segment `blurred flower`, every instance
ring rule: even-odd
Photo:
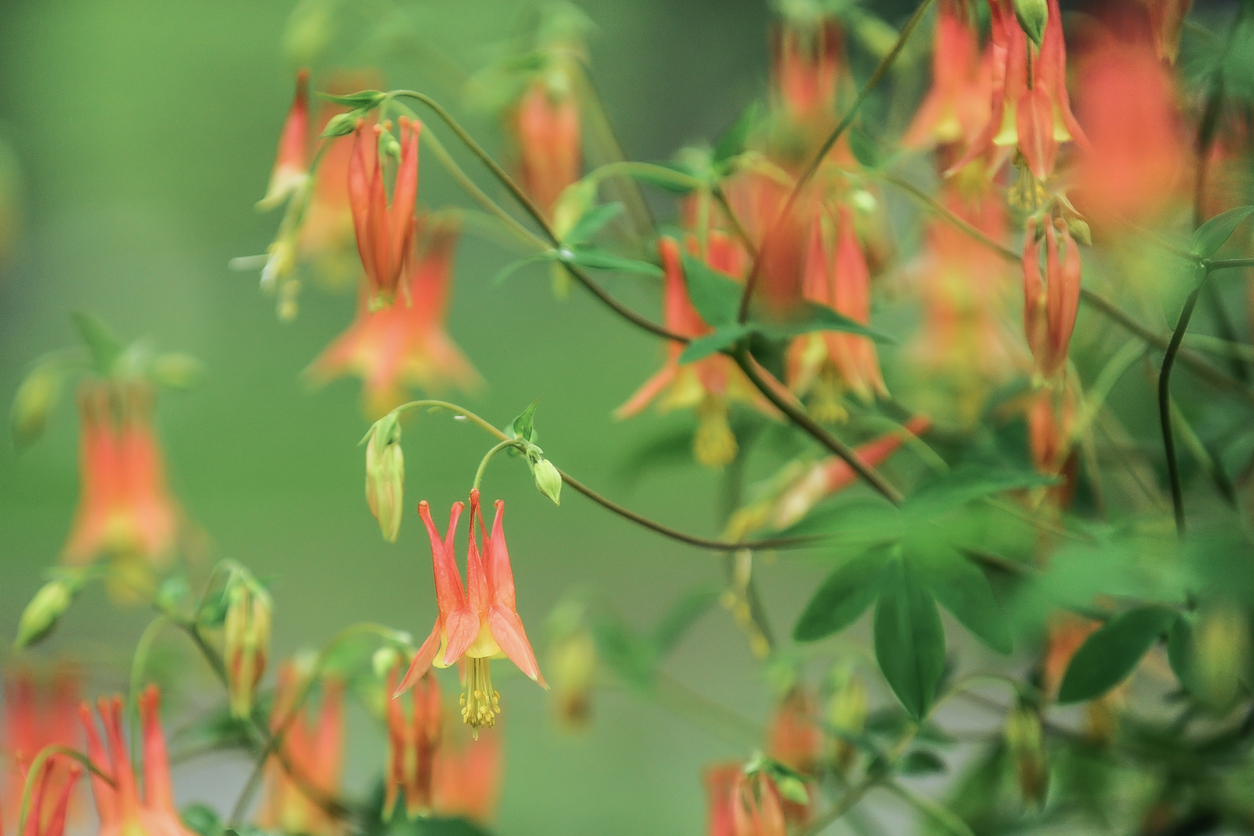
[[[232,580],[225,593],[227,604],[224,628],[224,643],[223,658],[226,669],[232,716],[246,720],[251,714],[255,689],[266,669],[269,653],[272,603],[269,592],[249,574],[240,570]]]
[[[19,668],[8,675],[5,680],[2,737],[6,786],[0,807],[16,815],[20,808],[26,776],[36,756],[51,744],[76,749],[80,739],[77,715],[79,684],[77,672],[69,666],[59,666],[49,681],[38,679],[29,668]],[[70,770],[53,767],[60,760],[52,759],[39,777],[39,791],[52,795],[48,808],[31,808],[44,810],[38,817],[32,816],[32,821],[50,822],[55,817],[62,793],[68,800],[69,786],[73,781]]]
[[[737,836],[732,810],[733,794],[742,771],[739,763],[717,765],[706,770],[704,776],[707,800],[707,836]]]
[[[369,290],[363,287],[355,321],[312,364],[306,374],[319,383],[351,373],[363,378],[363,394],[368,414],[382,415],[406,399],[405,388],[412,385],[433,393],[451,387],[472,391],[481,385],[480,377],[445,331],[450,279],[458,232],[453,224],[441,221],[433,223],[423,236],[425,247],[412,261],[404,298],[388,308],[372,309]]]
[[[309,118],[308,93],[309,71],[303,68],[297,74],[295,96],[281,134],[275,162],[266,194],[256,207],[261,210],[267,210],[280,205],[304,186],[308,178],[309,156]]]
[[[409,818],[428,814],[432,806],[434,760],[441,744],[443,723],[441,698],[438,683],[433,675],[424,674],[412,689],[411,705],[407,709],[400,698],[390,698],[397,689],[397,676],[394,668],[389,674],[387,682],[386,717],[388,744],[385,774],[386,791],[383,809],[384,818],[390,820],[400,793],[404,795],[406,813]]]
[[[178,534],[179,509],[166,487],[163,458],[151,424],[153,393],[147,385],[136,383],[113,385],[85,383],[80,391],[80,499],[64,554],[69,563],[86,564],[105,552],[144,575],[167,558]]]
[[[781,796],[773,781],[764,769],[748,776],[742,772],[738,775],[733,789],[731,803],[734,836],[786,836],[786,823]]]
[[[83,770],[78,764],[63,757],[50,757],[43,764],[32,785],[28,816],[22,836],[63,836],[74,787]],[[23,777],[28,773],[24,768]]]
[[[642,385],[614,414],[620,419],[636,415],[656,399],[662,412],[680,408],[696,408],[699,422],[694,441],[694,452],[698,461],[710,467],[724,466],[735,458],[737,448],[736,440],[728,422],[728,406],[733,401],[748,403],[769,413],[772,409],[731,358],[721,354],[715,354],[691,363],[678,363],[685,346],[671,341],[667,348],[668,356],[662,369]],[[659,238],[659,250],[665,274],[665,294],[663,302],[663,317],[666,328],[676,333],[695,338],[712,331],[691,303],[681,261],[679,244],[673,238]]]
[[[433,771],[433,811],[439,815],[449,817],[461,817],[483,826],[490,825],[495,817],[498,804],[502,771],[502,745],[499,734],[493,729],[478,730],[474,739],[467,740],[462,736],[454,735],[450,745],[443,745],[436,755]]]
[[[776,705],[769,721],[767,732],[767,754],[773,759],[805,775],[818,774],[823,742],[823,734],[820,727],[820,715],[815,698],[803,685],[791,689]]]
[[[424,499],[418,510],[429,532],[439,613],[431,633],[417,653],[396,694],[412,688],[432,666],[447,667],[465,657],[463,676],[465,691],[461,699],[462,717],[476,735],[482,726],[494,726],[499,709],[499,693],[493,689],[490,674],[490,658],[508,657],[528,677],[547,689],[517,610],[513,577],[503,531],[504,500],[497,500],[495,521],[490,536],[483,522],[477,488],[470,493],[470,534],[467,558],[467,581],[465,591],[453,552],[454,531],[462,509],[461,503],[453,504],[446,538],[442,541]],[[483,537],[482,552],[477,542],[476,524]]]
[[[86,702],[80,706],[80,715],[88,738],[88,754],[93,762],[101,765],[113,779],[113,785],[93,773],[91,782],[100,824],[100,836],[195,836],[183,825],[173,798],[166,744],[159,717],[160,694],[155,686],[149,686],[139,697],[139,710],[142,726],[142,799],[139,787],[139,778],[133,771],[122,728],[123,701],[120,695],[98,700],[98,711],[105,733],[103,744]]]
[[[524,92],[511,115],[511,124],[520,153],[520,177],[524,191],[550,219],[558,199],[564,189],[579,179],[582,164],[580,115],[574,94],[564,74],[551,73],[538,76],[526,85]]]
[[[399,158],[390,205],[379,148],[381,138],[390,149],[397,142],[387,129],[389,125],[370,127],[362,119],[357,122],[352,156],[349,166],[348,189],[358,249],[367,280],[367,307],[372,310],[392,305],[405,267],[411,253],[414,227],[414,210],[418,187],[418,137],[422,124],[403,116],[400,120]]]
[[[1090,148],[1080,157],[1073,201],[1099,233],[1117,230],[1129,223],[1144,224],[1158,220],[1171,205],[1182,198],[1191,157],[1172,76],[1157,59],[1143,23],[1127,11],[1111,22],[1111,29],[1100,29],[1078,64],[1079,117],[1090,140]]]
[[[593,682],[596,673],[597,657],[596,643],[586,621],[585,604],[579,600],[572,599],[563,602],[553,609],[549,621],[550,639],[547,664],[553,679],[552,698],[558,721],[565,729],[575,731],[582,730],[589,724]]]
[[[1076,397],[1072,388],[1063,386],[1060,390],[1054,387],[1041,387],[1030,396],[1027,415],[1030,451],[1034,467],[1043,475],[1063,477],[1060,484],[1047,489],[1046,494],[1054,508],[1063,508],[1068,505],[1075,489],[1075,466],[1072,450],[1072,436],[1076,415]]]
[[[826,720],[829,728],[833,731],[830,758],[831,765],[838,775],[846,775],[853,764],[859,748],[838,733],[856,737],[864,732],[868,715],[868,694],[863,682],[850,665],[842,665],[834,670],[831,679],[831,690],[826,707]]]
[[[1157,57],[1161,60],[1166,60],[1174,64],[1178,56],[1180,39],[1184,24],[1192,5],[1192,0],[1145,0],[1149,13],[1153,38]]]
[[[793,125],[817,134],[827,133],[835,116],[836,96],[844,65],[843,34],[837,22],[829,16],[792,15],[784,14],[771,31],[772,75],[772,95]]]
[[[982,59],[978,41],[978,33],[966,16],[965,3],[958,0],[943,0],[938,5],[932,61],[932,85],[902,138],[903,147],[920,148],[936,145],[965,144],[971,141],[989,118],[992,79],[991,74],[991,61]]]
[[[283,758],[270,758],[266,767],[266,787],[258,822],[261,829],[313,836],[332,836],[340,832],[339,827],[323,807],[309,797],[309,789],[326,796],[335,796],[339,787],[343,745],[343,728],[342,685],[337,679],[325,678],[321,681],[322,699],[316,720],[309,705],[302,705],[295,716],[290,716],[303,689],[302,675],[295,662],[287,662],[278,672],[271,718],[272,733],[286,728],[280,748]],[[287,772],[288,766],[298,771],[299,781]]]
[[[1044,380],[1054,380],[1066,369],[1068,350],[1078,311],[1081,285],[1081,259],[1078,246],[1064,222],[1046,217],[1043,222],[1046,247],[1044,282],[1042,278],[1036,218],[1028,218],[1022,260],[1024,283],[1024,318],[1026,338],[1034,358],[1037,378]]]

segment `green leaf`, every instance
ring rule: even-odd
[[[511,262],[496,273],[490,281],[493,286],[498,286],[515,273],[524,268],[533,264],[558,260],[557,250],[549,250],[544,252],[528,256]]]
[[[874,549],[846,563],[830,575],[817,590],[795,625],[793,636],[796,641],[805,642],[821,639],[845,629],[860,617],[879,592],[886,574],[886,552],[882,549]]]
[[[672,649],[683,635],[718,599],[721,593],[717,587],[707,586],[689,592],[679,598],[662,617],[653,630],[652,640],[660,655]]]
[[[625,210],[621,202],[615,202],[594,207],[582,215],[575,223],[563,239],[563,243],[570,245],[583,244]]]
[[[751,326],[736,324],[723,326],[714,332],[690,341],[678,358],[678,362],[682,364],[694,362],[709,356],[733,345],[752,331]]]
[[[907,753],[898,763],[898,771],[904,775],[923,775],[943,773],[948,769],[943,759],[936,753],[929,749],[914,749]]]
[[[512,422],[512,426],[515,436],[528,442],[532,442],[535,436],[534,421],[534,415],[540,399],[536,399],[521,413]]]
[[[756,331],[772,339],[788,339],[806,333],[817,331],[839,331],[865,336],[883,343],[896,343],[892,337],[840,314],[828,306],[810,302],[806,302],[799,306],[793,318],[785,322],[777,323],[754,323],[753,326]]]
[[[945,546],[923,550],[912,550],[907,553],[907,558],[923,582],[939,602],[962,624],[991,648],[1003,654],[1012,652],[1012,639],[1007,619],[985,574],[966,557],[955,549]]]
[[[354,93],[342,95],[320,92],[316,94],[324,100],[354,108],[373,108],[386,96],[383,92],[372,90],[366,90]]]
[[[860,130],[854,129],[848,133],[849,145],[854,156],[861,165],[869,169],[874,169],[880,166],[882,159],[880,152],[873,139]]]
[[[973,465],[964,465],[953,470],[936,480],[917,490],[908,497],[902,507],[903,512],[928,517],[936,516],[975,500],[999,494],[1009,490],[1020,490],[1057,484],[1057,478],[1042,475],[1034,471],[995,470]]]
[[[756,101],[747,107],[724,133],[720,138],[713,149],[712,162],[715,166],[719,166],[738,156],[744,152],[748,137],[758,118],[758,107]]]
[[[193,803],[183,808],[180,815],[184,825],[199,836],[223,836],[224,826],[218,814],[210,807],[202,803]]]
[[[1191,684],[1193,656],[1193,632],[1191,623],[1185,615],[1181,614],[1172,625],[1168,633],[1167,648],[1168,661],[1180,684],[1187,690],[1192,690]]]
[[[97,372],[104,376],[110,374],[116,361],[122,354],[125,347],[121,342],[98,317],[88,312],[78,311],[71,314],[81,338],[91,354]]]
[[[698,258],[687,253],[682,253],[682,260],[688,292],[693,305],[706,323],[716,328],[735,323],[744,287],[726,275],[715,270]]]
[[[933,703],[936,691],[944,671],[945,657],[945,638],[942,624],[935,600],[919,580],[911,567],[903,563],[896,563],[897,569],[886,582],[877,602],[874,625],[874,641],[877,662],[888,683],[906,711],[914,720],[920,721],[926,717]]]
[[[1188,247],[1189,251],[1202,258],[1210,258],[1218,251],[1242,222],[1254,212],[1254,205],[1235,207],[1212,218],[1206,222],[1193,233]]]
[[[1092,699],[1105,693],[1127,677],[1146,653],[1178,618],[1176,609],[1161,605],[1143,605],[1127,611],[1113,618],[1089,637],[1076,653],[1068,668],[1059,691],[1058,702],[1064,704]]]
[[[659,278],[663,275],[661,268],[652,263],[619,256],[597,247],[585,245],[571,248],[564,248],[556,252],[559,260],[588,268],[612,270],[653,276]]]

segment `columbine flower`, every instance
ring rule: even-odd
[[[938,5],[932,62],[932,86],[902,138],[902,146],[914,148],[962,143],[971,140],[988,119],[990,105],[991,85],[990,63],[981,59],[977,32],[963,13],[964,5],[952,0],[943,0]]]
[[[1031,43],[1016,18],[1011,0],[989,0],[991,16],[992,92],[990,117],[963,157],[949,169],[954,172],[994,149],[1019,149],[1027,172],[1039,183],[1052,173],[1059,143],[1072,140],[1086,147],[1087,139],[1072,113],[1066,86],[1066,52],[1058,0],[1049,0],[1047,21],[1039,50]],[[1000,168],[1007,155],[1003,154],[994,159],[993,169]]]
[[[316,720],[310,707],[302,707],[299,716],[287,722],[295,700],[302,689],[302,678],[295,664],[289,662],[279,670],[271,716],[271,729],[277,731],[281,724],[288,722],[281,746],[284,758],[271,758],[267,765],[267,787],[259,818],[259,826],[265,830],[321,836],[331,836],[338,833],[336,822],[307,794],[310,788],[326,797],[334,796],[338,790],[343,746],[343,728],[342,685],[338,680],[327,678],[322,679],[322,697]],[[299,771],[299,782],[287,773],[285,764]]]
[[[364,120],[359,120],[356,127],[353,154],[349,167],[348,189],[358,249],[367,279],[369,308],[391,305],[411,250],[414,226],[414,210],[418,186],[418,138],[422,123],[401,116],[399,161],[390,206],[379,152],[379,140],[389,126],[367,126]]]
[[[173,547],[178,529],[178,508],[166,489],[163,459],[151,425],[152,392],[138,383],[117,387],[85,383],[79,399],[81,448],[80,471],[81,489],[79,503],[64,554],[71,563],[87,563],[103,553],[149,565],[161,563]]]
[[[679,358],[684,346],[673,342],[668,347],[668,357],[662,369],[643,384],[614,414],[620,419],[636,415],[657,399],[662,412],[678,408],[697,408],[699,423],[694,442],[694,452],[699,462],[712,467],[722,466],[733,460],[737,449],[735,437],[728,422],[728,407],[731,400],[749,403],[769,412],[770,408],[731,358],[718,353],[692,363],[680,364]],[[659,240],[659,250],[665,274],[665,295],[663,303],[663,317],[666,327],[677,334],[695,338],[712,331],[691,303],[681,262],[679,244],[672,238],[664,237]]]
[[[442,734],[442,708],[439,687],[434,676],[427,674],[420,678],[412,690],[412,699],[408,712],[401,699],[386,699],[386,718],[388,746],[385,774],[386,790],[383,809],[385,819],[391,819],[399,794],[404,794],[407,817],[411,818],[428,813],[432,805],[432,786],[435,756],[440,747]],[[388,675],[388,695],[397,690],[397,676],[394,668]]]
[[[173,798],[166,744],[159,717],[160,694],[155,686],[149,686],[139,697],[139,710],[142,726],[142,798],[137,777],[133,770],[122,727],[123,703],[121,695],[98,700],[98,711],[105,733],[103,744],[86,702],[80,706],[80,715],[88,737],[88,754],[93,762],[101,765],[113,780],[112,785],[93,773],[91,780],[93,793],[100,822],[100,836],[195,836],[182,823]]]
[[[843,65],[843,35],[836,21],[826,16],[810,19],[798,17],[786,17],[775,26],[772,32],[772,90],[789,119],[798,126],[819,131],[826,130],[834,115],[837,89]]]
[[[791,388],[801,395],[813,392],[827,417],[838,417],[843,411],[839,404],[839,394],[847,389],[865,402],[887,394],[875,346],[870,338],[841,332],[816,332],[799,336],[790,347],[788,358],[788,380]],[[866,256],[858,237],[851,208],[843,203],[838,210],[838,228],[834,253],[826,246],[821,219],[816,217],[811,225],[805,268],[804,296],[812,302],[826,305],[850,319],[865,325],[870,321],[870,274]]]
[[[786,822],[781,796],[773,781],[764,769],[750,776],[741,772],[736,778],[731,797],[731,814],[734,836],[786,836]]]
[[[802,686],[792,688],[775,707],[768,726],[767,735],[767,753],[773,759],[805,775],[815,775],[819,770],[824,736],[820,727],[820,715],[816,701],[811,693]]]
[[[446,817],[460,817],[484,826],[489,825],[495,817],[499,796],[502,768],[502,746],[499,735],[494,729],[480,731],[472,740],[460,739],[454,734],[454,745],[443,744],[435,757],[432,806],[435,813]]]
[[[504,501],[498,499],[491,535],[486,532],[479,506],[479,493],[477,488],[470,493],[470,535],[467,557],[467,581],[464,591],[453,551],[453,538],[463,505],[454,502],[445,540],[441,540],[425,500],[420,503],[419,512],[427,528],[431,544],[436,591],[439,613],[431,633],[419,650],[396,693],[400,694],[414,685],[432,666],[447,667],[465,657],[464,676],[465,692],[460,701],[463,720],[477,733],[480,726],[494,726],[499,709],[499,693],[492,688],[489,659],[507,657],[528,677],[547,689],[516,608],[514,581],[503,531]],[[476,534],[476,525],[483,536],[481,551]]]
[[[567,83],[559,84],[549,83],[548,77],[539,77],[528,84],[512,116],[512,125],[520,154],[520,178],[527,193],[545,214],[551,216],[558,199],[564,189],[579,179],[582,161],[580,116],[575,98]],[[561,75],[549,77],[564,79]]]
[[[22,836],[63,836],[73,789],[83,770],[77,763],[67,763],[62,757],[50,757],[45,761],[33,783],[27,820]],[[29,771],[23,767],[20,778],[25,781]],[[20,799],[13,809],[20,809]]]
[[[1042,386],[1031,395],[1027,407],[1027,419],[1031,457],[1037,471],[1048,476],[1062,476],[1061,484],[1049,488],[1046,494],[1054,507],[1061,508],[1068,504],[1076,486],[1076,463],[1073,453],[1073,433],[1076,414],[1076,398],[1073,388],[1063,385],[1059,391],[1056,387]]]
[[[707,801],[707,836],[736,836],[735,824],[732,814],[732,801],[735,788],[741,773],[741,764],[723,764],[707,769],[704,775]]]
[[[261,210],[268,210],[281,204],[304,186],[308,178],[309,155],[308,151],[309,135],[308,83],[309,72],[303,69],[297,75],[295,96],[281,134],[277,154],[266,194],[256,207]]]
[[[57,670],[50,683],[38,682],[29,669],[19,669],[5,679],[3,725],[0,732],[5,758],[4,769],[8,778],[3,798],[4,808],[14,813],[20,809],[25,779],[35,757],[47,746],[56,745],[75,748],[80,738],[77,725],[78,677],[71,668],[64,667]],[[60,804],[59,795],[67,797],[72,780],[69,770],[51,768],[58,760],[53,758],[39,777],[39,791],[49,793],[51,797],[46,808],[32,807],[31,819],[47,823],[54,817]],[[32,811],[42,809],[42,814],[38,816]]]
[[[1028,218],[1022,261],[1024,280],[1024,319],[1027,341],[1034,358],[1038,378],[1053,380],[1065,369],[1069,346],[1078,310],[1081,282],[1081,258],[1077,245],[1064,222],[1046,217],[1044,221],[1044,236],[1046,245],[1044,281],[1042,277],[1036,218]]]
[[[307,373],[316,381],[324,382],[346,374],[355,374],[363,379],[363,394],[368,414],[382,415],[406,399],[405,388],[412,385],[434,393],[450,387],[471,391],[482,385],[477,373],[444,329],[457,235],[456,226],[445,222],[436,222],[425,237],[425,250],[413,260],[407,287],[408,300],[402,300],[388,308],[371,310],[370,291],[364,287],[354,323],[315,360]]]

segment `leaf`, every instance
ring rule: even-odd
[[[1172,625],[1168,633],[1167,648],[1168,661],[1180,684],[1187,690],[1192,690],[1191,686],[1193,646],[1193,632],[1191,623],[1185,615],[1181,614]]]
[[[1254,212],[1254,205],[1247,205],[1231,209],[1208,220],[1193,233],[1188,247],[1189,251],[1202,258],[1210,258],[1218,251],[1242,222]]]
[[[535,436],[534,421],[534,415],[540,399],[536,399],[521,413],[514,419],[511,425],[516,437],[524,440],[528,442],[532,442]]]
[[[691,340],[677,359],[680,364],[690,363],[707,357],[733,345],[752,331],[751,326],[736,324],[724,326],[710,334]]]
[[[719,598],[721,592],[717,587],[707,586],[689,592],[679,598],[658,622],[653,631],[652,640],[659,654],[663,654],[672,649],[683,635]]]
[[[874,549],[847,562],[828,577],[814,594],[794,627],[794,639],[799,642],[816,641],[843,630],[859,618],[879,592],[884,580],[886,565],[884,549]]]
[[[904,775],[922,775],[942,773],[948,770],[943,759],[936,753],[929,749],[914,749],[907,753],[898,763],[898,771]]]
[[[616,217],[624,211],[624,205],[619,202],[615,202],[594,207],[582,215],[575,223],[563,239],[564,244],[581,244],[587,241]]]
[[[180,815],[185,827],[199,836],[222,836],[224,829],[223,823],[217,813],[210,807],[202,803],[193,803],[183,808]]]
[[[962,624],[991,648],[1007,655],[1014,649],[1007,618],[985,574],[955,548],[943,547],[907,552],[907,558],[919,574],[920,578],[934,596]]]
[[[509,263],[495,274],[490,281],[493,286],[500,285],[508,278],[520,270],[533,264],[558,260],[558,253],[554,250],[548,250],[544,252],[527,256]]]
[[[660,278],[663,274],[661,268],[651,263],[615,255],[600,248],[586,245],[572,248],[564,248],[556,252],[559,260],[588,268],[612,270],[648,275]]]
[[[682,259],[688,292],[693,305],[706,323],[716,328],[735,323],[743,287],[731,278],[715,270],[691,254],[683,253]]]
[[[865,133],[860,130],[854,129],[848,133],[849,146],[854,156],[861,165],[869,169],[874,169],[879,167],[882,161],[882,157],[879,150],[874,141]]]
[[[121,342],[98,317],[88,312],[76,311],[71,315],[81,338],[91,354],[96,370],[102,375],[109,375],[115,363],[124,351],[124,347]]]
[[[594,623],[592,631],[599,657],[629,685],[641,690],[648,690],[653,686],[655,672],[656,656],[651,645],[638,637],[615,616],[605,614],[598,617]]]
[[[909,496],[902,507],[903,512],[930,517],[938,515],[973,501],[1008,491],[1046,486],[1058,483],[1057,478],[1042,475],[1034,471],[994,470],[974,465],[963,465],[919,489]]]
[[[806,333],[817,331],[839,331],[866,336],[879,342],[892,344],[896,342],[892,337],[840,314],[828,306],[810,302],[806,302],[799,306],[793,318],[788,321],[780,323],[754,323],[752,328],[765,336],[775,339],[788,339]]]
[[[920,721],[927,716],[944,671],[945,657],[945,636],[935,600],[919,581],[911,567],[903,563],[897,563],[898,570],[884,585],[876,606],[874,626],[874,641],[877,662],[888,683],[906,711],[914,720]]]
[[[1058,702],[1064,704],[1092,699],[1105,693],[1127,677],[1145,654],[1178,617],[1176,609],[1161,605],[1143,605],[1127,611],[1113,618],[1089,637],[1076,653],[1068,668],[1059,691]]]
[[[720,138],[713,149],[712,162],[715,166],[719,166],[738,156],[744,152],[748,137],[758,118],[758,107],[755,101],[747,107],[724,133]]]

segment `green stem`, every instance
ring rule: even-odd
[[[622,160],[605,164],[594,169],[584,177],[585,181],[599,184],[601,180],[612,177],[625,177],[630,178],[637,174],[646,175],[655,179],[663,179],[668,180],[677,186],[696,191],[701,185],[701,180],[666,166],[642,162]]]
[[[520,440],[512,439],[507,439],[499,442],[490,449],[482,459],[476,471],[472,486],[472,490],[479,490],[481,481],[489,461],[499,452],[508,447],[515,447],[521,451],[524,449],[523,444]]]
[[[1176,454],[1171,419],[1170,375],[1177,355],[1200,295],[1209,278],[1209,270],[1186,300],[1179,321],[1164,355],[1158,383],[1159,413],[1177,533],[1183,537],[1186,525],[1182,486]]]
[[[766,238],[789,214],[802,190],[817,171],[842,134],[852,123],[861,107],[889,70],[931,6],[933,0],[923,0],[902,30],[892,48],[884,57],[860,90],[852,106],[828,137],[798,178],[782,208],[768,228],[768,232],[763,238],[762,250],[766,250]],[[737,321],[742,323],[747,320],[750,302],[761,270],[761,250],[754,260],[741,297]]]
[[[155,640],[160,632],[171,621],[164,615],[159,615],[146,627],[137,643],[133,657],[129,685],[128,710],[131,721],[130,734],[132,758],[135,763],[139,762],[141,751],[138,745],[139,738],[138,703],[140,689],[148,655]]]
[[[1211,272],[1222,269],[1228,269],[1254,267],[1254,258],[1233,258],[1231,259],[1211,259],[1206,262],[1206,267]]]
[[[883,763],[877,768],[869,769],[858,782],[849,787],[832,807],[816,818],[806,827],[797,836],[816,836],[851,810],[865,795],[872,788],[883,781],[891,771],[892,766],[906,750],[920,729],[919,724],[911,723],[903,735],[886,754]]]

